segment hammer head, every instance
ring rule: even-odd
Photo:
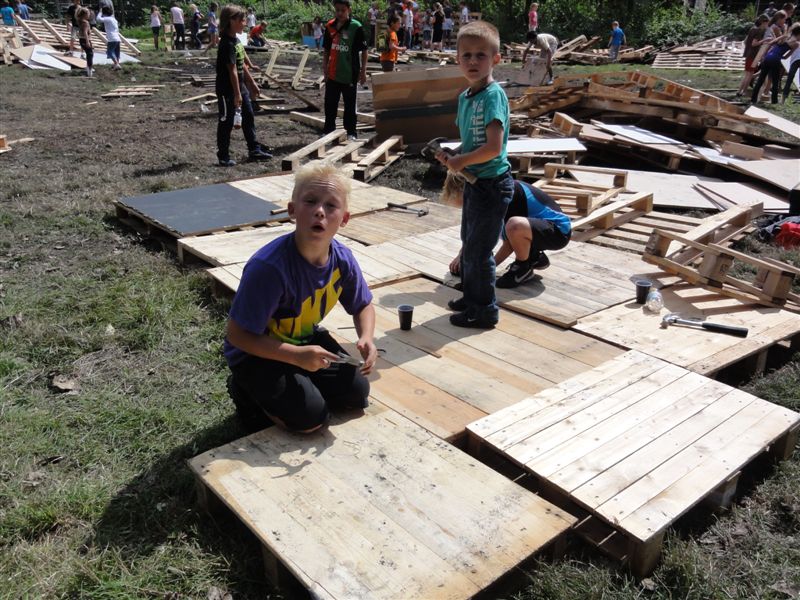
[[[679,316],[672,313],[670,313],[663,316],[661,323],[661,328],[667,328],[671,324],[675,323]]]
[[[428,160],[435,160],[435,156],[438,152],[442,151],[441,143],[447,141],[447,137],[438,137],[431,140],[425,144],[421,151],[421,155]]]

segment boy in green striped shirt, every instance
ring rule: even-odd
[[[325,119],[324,133],[329,133],[335,130],[337,113],[340,96],[344,98],[344,126],[350,138],[356,139],[356,103],[357,83],[366,84],[366,68],[368,48],[363,28],[360,22],[351,18],[350,0],[334,0],[335,17],[326,24],[323,41],[323,68],[326,79],[324,103]]]

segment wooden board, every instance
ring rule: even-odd
[[[764,110],[756,106],[750,106],[745,112],[746,115],[758,118],[766,119],[767,124],[775,129],[793,137],[800,139],[800,124],[781,117],[772,112]]]
[[[731,164],[731,167],[754,178],[761,180],[783,189],[787,192],[800,185],[800,159],[781,159],[777,160],[741,161]]]
[[[135,215],[149,225],[177,238],[255,225],[261,225],[276,219],[269,213],[280,206],[271,202],[248,193],[228,184],[216,184],[195,188],[178,190],[122,199],[114,203],[121,216]]]
[[[378,372],[371,380],[372,396],[444,439],[456,439],[463,435],[468,423],[595,366],[622,351],[606,343],[504,310],[495,330],[481,331],[459,328],[450,324],[447,301],[459,296],[458,292],[425,278],[419,277],[373,289],[376,312],[376,345],[382,349]],[[325,319],[324,326],[336,336],[352,345],[357,339],[352,318],[338,305]],[[396,309],[399,304],[411,304],[414,308],[412,330],[400,331]]]
[[[628,170],[627,188],[629,191],[644,192],[653,192],[653,204],[659,207],[718,210],[718,206],[694,188],[696,184],[707,182],[720,182],[721,180],[704,176],[682,175],[646,171]],[[575,172],[574,177],[580,182],[611,185],[611,180],[609,176],[590,172]]]
[[[643,550],[652,542],[648,557],[633,567],[640,572],[653,568],[664,532],[675,520],[726,482],[777,440],[787,439],[800,422],[799,414],[643,353],[632,351],[468,426],[470,436],[507,457],[634,542],[634,549]]]
[[[352,216],[368,213],[386,208],[386,203],[391,201],[402,204],[407,204],[425,201],[424,197],[382,186],[375,186],[352,179],[349,204],[348,208]],[[290,200],[294,184],[294,174],[281,175],[249,179],[231,182],[228,184],[236,188],[285,208]]]
[[[517,288],[497,290],[498,302],[502,307],[564,327],[571,327],[581,317],[631,299],[635,296],[633,280],[645,277],[658,282],[665,274],[643,263],[640,257],[627,253],[576,242],[570,244],[563,250],[548,253],[552,265],[534,279]],[[449,264],[460,248],[459,227],[445,229],[378,244],[365,250],[367,254],[381,252],[429,277],[441,281],[454,282],[449,273]],[[498,270],[499,276],[511,262],[509,258]]]
[[[537,138],[525,137],[527,138],[509,139],[506,148],[508,154],[531,154],[546,153],[569,152],[586,152],[586,147],[575,138]],[[456,149],[461,145],[460,141],[449,142],[441,144],[443,148]]]
[[[386,408],[375,407],[359,418],[336,419],[326,431],[305,436],[291,435],[274,427],[202,454],[188,461],[202,486],[219,498],[258,538],[268,552],[316,598],[425,599],[468,599],[564,534],[575,519]]]
[[[663,289],[664,308],[660,314],[649,313],[640,305],[630,302],[581,318],[575,329],[630,349],[638,350],[702,374],[714,373],[727,366],[763,352],[780,341],[792,338],[800,332],[800,315],[784,310],[749,304],[688,284],[682,284]],[[684,318],[696,318],[749,328],[749,336],[744,339],[695,328],[673,326],[661,328],[662,315],[674,312]]]
[[[434,202],[423,202],[410,205],[414,210],[428,210],[427,214],[421,217],[411,212],[398,209],[383,210],[351,218],[347,225],[340,229],[339,234],[345,237],[370,245],[381,243],[412,235],[445,228],[460,223],[461,215],[460,209]]]
[[[730,182],[703,182],[695,185],[701,192],[707,191],[721,198],[732,205],[749,205],[762,203],[764,212],[777,213],[787,213],[789,208],[788,201],[784,198],[769,194],[757,189],[752,185]]]

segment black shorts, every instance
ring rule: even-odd
[[[536,218],[528,218],[532,233],[531,251],[537,252],[544,250],[557,250],[565,247],[569,242],[571,238],[571,233],[565,234],[558,229],[553,221]]]
[[[327,368],[312,373],[286,363],[264,359],[249,355],[241,362],[231,367],[232,381],[239,393],[232,398],[242,419],[267,416],[279,418],[290,430],[303,431],[312,429],[327,422],[330,408],[366,408],[370,388],[368,380],[355,366],[334,363]],[[344,349],[324,330],[315,334],[309,342],[336,353]]]
[[[527,33],[526,37],[526,41],[530,42],[534,42],[537,39],[538,35],[536,31],[534,30],[529,30]]]

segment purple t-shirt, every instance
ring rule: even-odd
[[[329,260],[325,266],[317,267],[307,262],[299,253],[295,244],[294,234],[290,233],[275,240],[258,250],[247,262],[229,315],[240,327],[257,335],[265,333],[284,342],[299,345],[304,343],[313,335],[314,329],[340,300],[348,314],[357,314],[372,301],[372,295],[351,250],[336,240],[332,240]],[[224,354],[230,367],[240,362],[248,355],[225,339]]]

